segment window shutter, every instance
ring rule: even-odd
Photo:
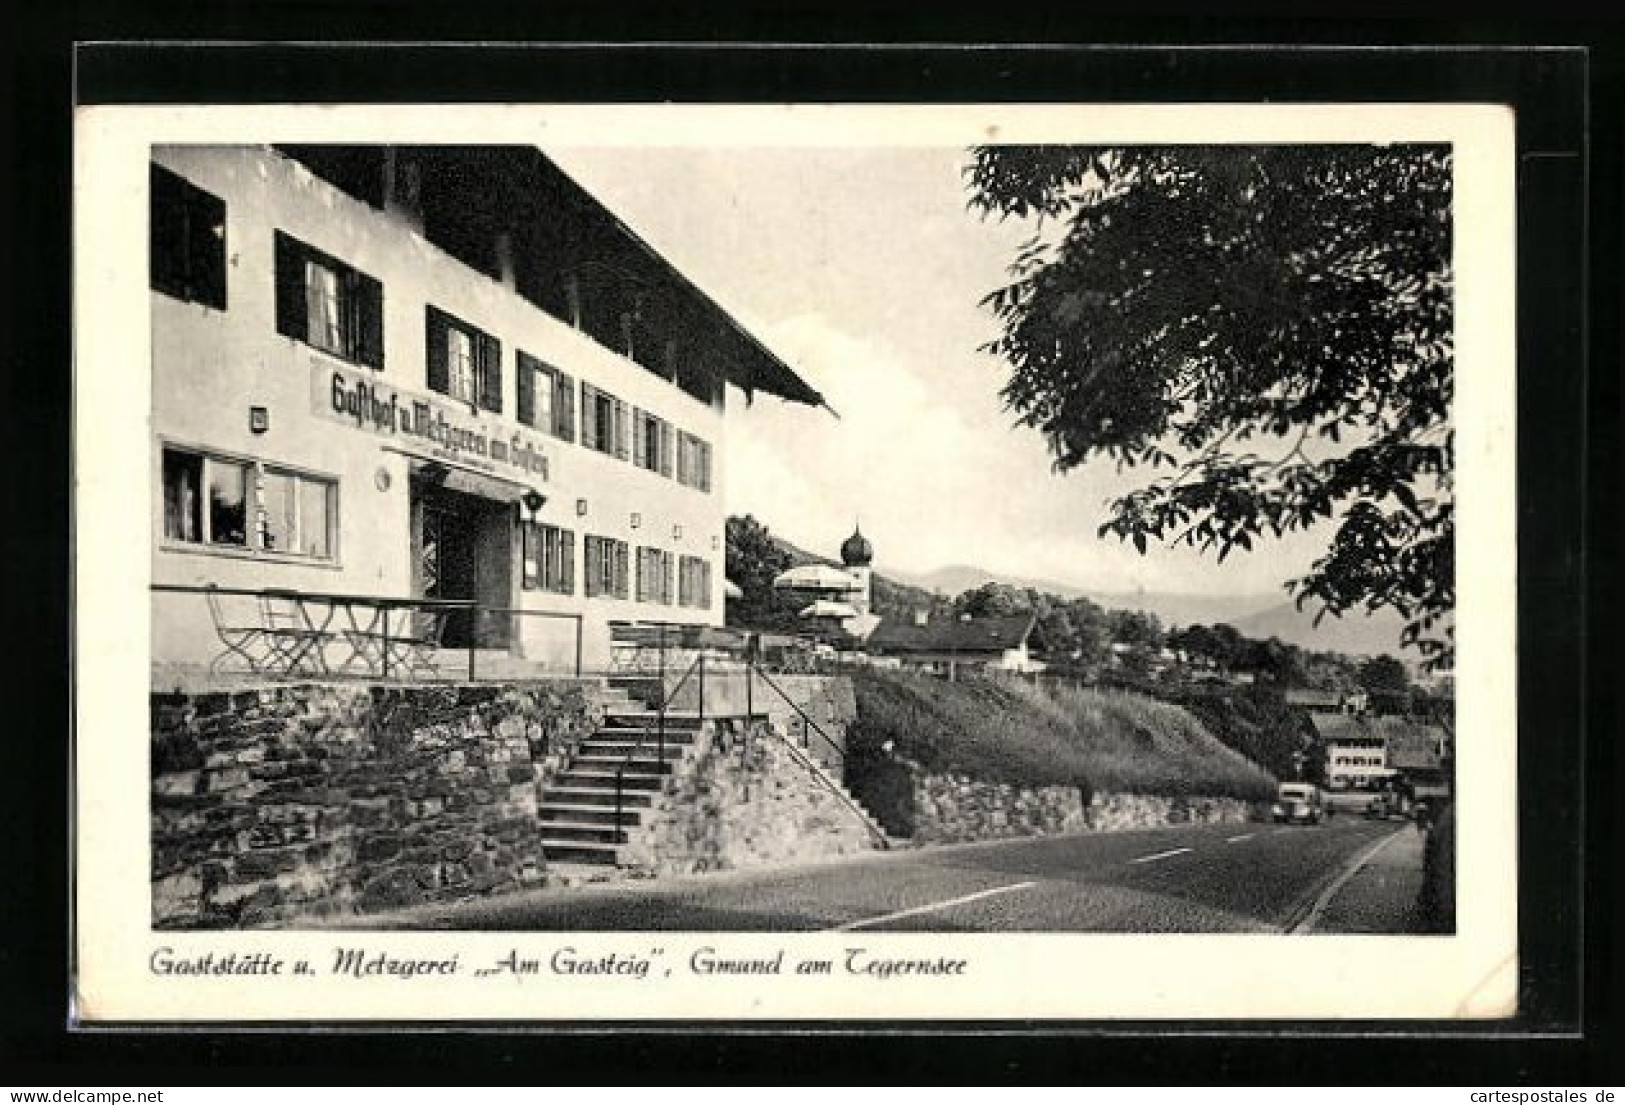
[[[191,295],[198,302],[222,310],[226,309],[226,280],[225,205],[223,200],[188,184],[188,229]]]
[[[554,410],[555,424],[552,428],[555,435],[566,441],[573,442],[575,438],[575,394],[573,378],[560,372],[556,373]]]
[[[617,398],[613,403],[613,435],[614,455],[619,459],[624,460],[628,459],[628,413],[626,404]]]
[[[357,341],[356,358],[361,363],[375,370],[383,370],[384,364],[383,296],[381,282],[363,273],[354,272],[354,302],[357,315],[357,328],[355,332]]]
[[[535,407],[535,387],[537,371],[536,362],[525,353],[519,351],[516,355],[517,419],[522,424],[534,427],[536,422]]]
[[[280,231],[275,231],[275,301],[277,332],[302,342],[308,340],[308,322],[306,309],[304,275],[305,250],[298,242]]]
[[[640,467],[648,467],[646,428],[648,417],[645,413],[634,407],[632,421],[634,429],[633,438],[633,463]]]
[[[659,441],[659,470],[661,475],[669,478],[672,474],[673,430],[670,424],[662,422],[660,426]]]
[[[478,406],[499,414],[502,409],[502,387],[501,344],[498,339],[483,333],[477,333],[480,395]]]
[[[581,444],[590,449],[598,449],[595,389],[583,380],[581,385],[582,407],[581,430]]]
[[[574,574],[574,543],[575,535],[573,531],[563,530],[561,534],[561,592],[565,594],[574,594],[575,589]]]
[[[628,545],[624,542],[615,542],[615,569],[616,593],[618,597],[625,598],[627,594],[628,556]]]
[[[443,394],[449,392],[449,377],[446,317],[433,307],[426,307],[427,387]]]
[[[601,576],[598,566],[601,551],[598,539],[588,536],[584,542],[585,593],[587,597],[595,597],[599,592],[599,583]]]
[[[179,179],[153,162],[149,170],[150,193],[150,278],[152,288],[174,295],[183,296],[187,293],[186,256],[186,219],[184,201]]]

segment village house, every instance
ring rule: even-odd
[[[397,598],[464,603],[434,625],[432,645],[480,650],[547,669],[604,663],[613,621],[722,624],[724,424],[728,387],[818,406],[821,395],[537,149],[526,147],[377,146],[157,146],[151,160],[153,654],[156,665],[207,665],[233,649],[264,662],[322,655],[297,646],[304,633],[332,639],[344,624],[358,646],[379,631],[379,608],[358,600]],[[340,610],[356,621],[292,629],[222,617],[195,587],[329,596],[323,619]],[[424,621],[381,626],[399,635]]]
[[[1042,670],[1043,664],[1032,657],[1031,643],[1037,616],[1028,613],[1000,617],[917,619],[909,621],[888,618],[881,620],[869,635],[865,647],[871,655],[896,659],[902,667],[954,678],[968,671],[1032,672]]]
[[[1324,748],[1328,787],[1334,790],[1356,789],[1360,790],[1381,789],[1394,773],[1388,763],[1386,735],[1372,726],[1368,720],[1349,713],[1316,711],[1310,714],[1310,723]]]

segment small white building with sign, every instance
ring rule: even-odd
[[[722,624],[724,421],[729,388],[818,406],[820,395],[545,156],[533,147],[155,147],[150,172],[153,583],[370,597],[467,600],[494,610],[533,610],[580,616],[585,665],[604,663],[612,620]],[[443,629],[447,648],[473,646],[564,669],[573,663],[575,622],[542,617],[451,618]],[[154,594],[153,660],[165,664],[206,663],[221,646],[205,603],[179,593]]]

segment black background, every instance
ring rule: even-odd
[[[4,486],[6,714],[2,733],[5,931],[0,966],[0,1082],[23,1088],[319,1081],[754,1081],[1179,1083],[1617,1085],[1619,976],[1613,884],[1621,869],[1614,677],[1604,650],[1614,591],[1618,403],[1620,38],[1613,26],[1575,22],[1164,19],[1091,23],[1034,9],[911,20],[881,7],[853,17],[810,4],[681,21],[624,10],[555,8],[544,18],[497,5],[326,4],[311,0],[211,12],[186,5],[57,4],[29,11],[10,45],[9,243],[4,420],[13,471]],[[310,1026],[265,1030],[71,1030],[68,1009],[71,468],[70,375],[71,110],[88,102],[692,101],[1476,101],[1514,103],[1519,119],[1520,878],[1522,1014],[1508,1024],[1083,1024],[580,1027],[466,1028],[425,1041],[425,1028]],[[519,48],[261,46],[198,48],[72,43],[135,38],[282,40],[341,35],[351,39],[668,40],[668,46]],[[1318,43],[1399,49],[1112,49],[1057,46],[1062,39],[1094,43]],[[705,47],[704,40],[867,41],[868,47]],[[1590,44],[1590,52],[1521,50],[1518,45]],[[82,540],[119,540],[80,517]]]

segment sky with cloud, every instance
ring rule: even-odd
[[[1110,498],[1135,485],[1104,461],[1063,475],[1054,472],[1043,439],[1004,410],[998,393],[1007,373],[1000,362],[977,348],[997,333],[997,323],[978,301],[1004,279],[1004,268],[1028,228],[984,220],[967,209],[962,148],[783,149],[779,148],[549,148],[545,151],[821,392],[838,416],[760,394],[750,405],[731,390],[724,488],[730,513],[749,513],[808,550],[831,555],[858,519],[877,549],[877,567],[921,571],[958,564],[1066,583],[1098,593],[1144,590],[1209,594],[1280,594],[1283,582],[1306,571],[1325,535],[1300,536],[1218,564],[1187,549],[1151,549],[1148,556],[1096,531]]]

